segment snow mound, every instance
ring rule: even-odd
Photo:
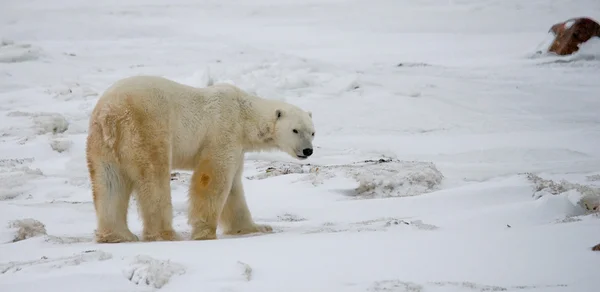
[[[403,161],[391,159],[380,159],[378,160],[368,160],[352,164],[338,165],[316,165],[281,162],[269,162],[259,168],[260,173],[246,178],[251,179],[264,179],[275,176],[289,174],[308,174],[300,180],[309,180],[314,186],[322,184],[327,180],[340,176],[354,180],[359,185],[351,192],[346,192],[347,195],[358,198],[375,198],[415,196],[437,190],[444,177],[442,173],[431,162]]]
[[[59,100],[64,101],[81,100],[85,100],[98,97],[99,94],[97,90],[90,85],[85,83],[77,82],[65,82],[67,83],[54,86],[45,90],[45,94],[46,93]]]
[[[0,63],[13,63],[24,62],[39,59],[42,50],[38,47],[33,46],[29,44],[16,44],[11,40],[4,40],[0,40]]]
[[[534,192],[533,197],[537,199],[550,195],[558,195],[565,196],[576,205],[581,207],[588,211],[600,211],[600,188],[576,183],[572,183],[565,180],[558,182],[552,180],[541,178],[540,176],[532,174],[528,174],[526,178],[534,184]]]
[[[7,114],[8,117],[30,117],[33,122],[34,134],[41,135],[48,133],[56,134],[59,133],[63,133],[67,131],[69,127],[69,123],[63,115],[58,113],[47,113],[43,112],[35,113],[31,113],[18,111],[14,111]],[[20,131],[22,129],[16,129]]]
[[[50,145],[53,150],[59,153],[62,153],[69,150],[72,147],[73,143],[70,139],[63,137],[57,137],[59,138],[55,138],[50,141]]]
[[[41,237],[45,242],[55,244],[71,244],[87,242],[93,242],[93,238],[89,237],[54,236],[47,233],[45,224],[33,218],[26,218],[17,220],[9,221],[5,229],[0,231],[0,243],[12,243],[36,237]]]
[[[86,251],[69,256],[53,258],[43,257],[37,260],[11,262],[4,264],[0,264],[0,274],[23,272],[29,271],[34,272],[47,272],[69,266],[77,266],[87,262],[102,261],[107,260],[112,258],[112,254],[103,251],[91,250],[90,251]]]
[[[185,268],[183,265],[169,261],[155,259],[149,256],[143,255],[137,255],[134,259],[131,265],[123,270],[124,276],[136,285],[148,286],[160,289],[166,284],[167,284],[173,275],[181,275],[185,273]]]
[[[535,59],[541,58],[550,60],[544,64],[553,63],[569,63],[579,61],[583,61],[600,60],[600,38],[594,37],[579,46],[579,50],[573,54],[561,56],[548,51],[555,37],[553,33],[549,32],[545,38],[541,41],[535,49],[535,53],[529,56],[530,58]]]
[[[10,221],[8,225],[8,229],[13,229],[15,233],[14,239],[11,241],[15,242],[19,241],[38,236],[42,236],[47,235],[46,229],[44,224],[37,220],[30,218],[25,219]]]
[[[579,51],[574,54],[575,58],[600,60],[600,37],[593,37],[585,43],[581,44],[580,47]]]

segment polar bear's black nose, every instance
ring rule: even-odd
[[[303,155],[308,156],[312,155],[313,151],[313,149],[311,148],[307,148],[303,149]]]

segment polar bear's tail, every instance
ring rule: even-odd
[[[102,108],[97,117],[97,120],[100,127],[102,136],[102,140],[109,149],[115,150],[116,142],[118,138],[119,132],[119,124],[115,116],[111,113],[111,109],[110,105],[107,105],[103,108]],[[114,157],[117,158],[118,156]]]

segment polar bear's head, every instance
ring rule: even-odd
[[[303,160],[307,158],[313,154],[313,147],[312,143],[314,138],[315,132],[314,126],[312,120],[312,113],[295,107],[291,107],[283,109],[277,109],[275,112],[276,121],[275,126],[274,141],[279,149],[287,153],[292,157]]]

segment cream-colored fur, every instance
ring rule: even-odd
[[[244,153],[254,151],[281,150],[298,159],[304,159],[311,154],[314,131],[311,113],[287,103],[253,96],[232,85],[220,84],[204,88],[197,88],[177,83],[161,77],[137,76],[118,81],[101,96],[91,114],[86,153],[97,219],[96,242],[122,242],[139,240],[127,226],[127,209],[131,193],[136,193],[139,212],[143,221],[143,241],[175,240],[179,238],[172,226],[172,212],[170,174],[172,169],[189,170],[193,171],[189,192],[189,223],[192,228],[192,240],[215,239],[217,226],[221,225],[225,234],[241,234],[272,231],[271,226],[255,224],[246,203],[242,181]]]

